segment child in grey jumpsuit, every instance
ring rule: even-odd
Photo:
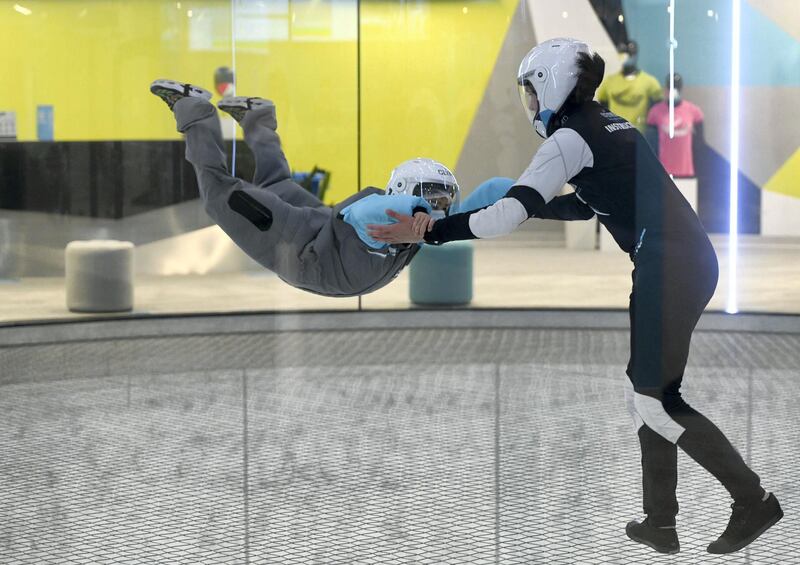
[[[269,101],[257,98],[238,98],[220,102],[220,108],[235,117],[243,129],[245,141],[254,155],[256,167],[252,183],[236,178],[228,171],[216,109],[209,101],[211,94],[198,87],[173,81],[159,80],[151,84],[151,91],[165,101],[174,112],[178,131],[185,135],[186,158],[195,168],[201,197],[208,214],[244,252],[292,286],[320,295],[345,297],[371,293],[391,282],[412,259],[421,247],[416,244],[388,245],[374,241],[366,235],[365,222],[376,223],[376,215],[383,216],[387,224],[391,222],[385,212],[387,208],[406,214],[432,213],[432,207],[423,195],[401,194],[387,195],[378,188],[366,188],[331,209],[293,180],[277,134],[275,106]],[[449,176],[450,197],[457,196],[458,187],[448,169],[438,171]]]

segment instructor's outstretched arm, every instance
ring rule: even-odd
[[[435,222],[424,238],[426,243],[441,244],[449,241],[499,237],[509,234],[528,218],[533,217],[556,219],[587,219],[593,216],[593,211],[578,200],[576,195],[567,195],[554,202],[556,196],[567,182],[585,168],[593,166],[593,156],[587,144],[576,131],[563,127],[550,136],[535,155],[530,165],[505,196],[493,204],[480,209],[453,215]],[[371,237],[389,243],[415,243],[420,241],[410,226],[411,218],[400,215],[392,215],[398,223],[387,226],[368,225]]]

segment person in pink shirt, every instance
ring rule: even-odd
[[[703,113],[697,106],[686,100],[682,99],[680,94],[683,84],[682,78],[677,72],[674,76],[674,128],[673,137],[670,137],[670,115],[669,106],[670,92],[669,75],[665,81],[665,100],[654,105],[650,110],[647,117],[647,121],[649,132],[648,139],[656,150],[660,161],[668,173],[674,177],[681,178],[695,177],[695,169],[693,155],[694,146],[703,140],[702,126],[703,122]]]

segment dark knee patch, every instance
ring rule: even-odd
[[[260,202],[245,192],[240,190],[235,190],[230,196],[228,202],[231,209],[243,216],[261,231],[265,231],[269,230],[273,222],[273,216],[271,211]]]

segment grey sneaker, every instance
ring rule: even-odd
[[[226,97],[219,101],[217,105],[220,110],[225,112],[232,116],[237,122],[241,122],[248,110],[262,108],[270,106],[274,106],[274,102],[258,97]]]
[[[183,83],[170,80],[160,79],[152,82],[150,86],[150,91],[155,95],[162,99],[168,106],[172,110],[176,102],[182,98],[189,97],[195,97],[210,100],[212,96],[210,92],[202,88],[187,83]]]

